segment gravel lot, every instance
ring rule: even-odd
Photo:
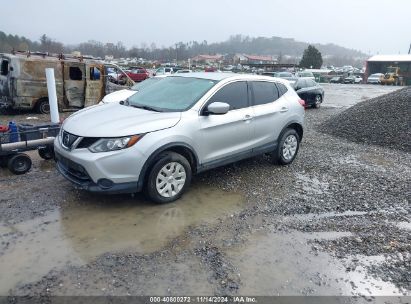
[[[204,173],[195,177],[190,191],[179,202],[159,206],[146,201],[142,196],[100,196],[74,190],[55,170],[53,164],[42,160],[33,153],[33,168],[27,175],[15,176],[0,170],[0,269],[9,276],[0,276],[0,295],[23,295],[48,297],[54,295],[357,295],[366,297],[382,295],[389,296],[411,295],[411,227],[410,208],[411,156],[405,151],[379,146],[353,142],[321,132],[323,123],[342,113],[344,107],[327,107],[327,99],[320,110],[306,110],[306,131],[299,155],[294,163],[287,167],[272,166],[265,155]],[[21,115],[13,119],[24,121],[30,115]],[[376,94],[370,85],[368,95]],[[405,303],[406,298],[396,299]]]
[[[340,114],[332,117],[322,125],[321,131],[334,135],[339,136],[361,143],[374,144],[398,149],[411,152],[411,123],[410,119],[411,115],[411,88],[407,87],[398,91],[368,100],[354,106]]]

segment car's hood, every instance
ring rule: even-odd
[[[102,100],[103,103],[107,103],[124,101],[125,100],[129,97],[137,92],[137,91],[132,90],[128,89],[124,89],[122,90],[116,91],[109,94],[105,96]]]
[[[68,132],[78,136],[91,137],[118,137],[151,132],[172,127],[177,124],[181,116],[181,112],[155,112],[126,106],[115,103],[110,103],[87,108],[72,114],[69,118],[64,121],[63,129]]]

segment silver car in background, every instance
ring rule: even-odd
[[[54,142],[58,171],[79,188],[94,192],[119,193],[134,193],[143,190],[151,200],[161,203],[171,202],[179,198],[189,186],[193,174],[224,165],[246,158],[265,153],[270,153],[274,162],[283,165],[289,165],[296,157],[303,134],[304,103],[286,81],[281,79],[255,75],[240,75],[228,73],[189,73],[168,77],[141,90],[122,103],[112,103],[88,108],[75,113],[64,121],[59,135]]]
[[[367,82],[369,84],[380,84],[381,82],[381,78],[385,77],[383,73],[374,73],[376,74],[372,74],[368,77]]]

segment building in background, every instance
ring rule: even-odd
[[[389,72],[394,70],[398,70],[398,78],[400,79],[400,83],[404,85],[411,85],[411,54],[407,54],[405,55],[401,54],[399,55],[376,55],[368,59],[366,63],[365,79],[367,79],[369,75],[376,73],[381,73],[385,74]]]

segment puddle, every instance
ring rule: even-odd
[[[319,295],[324,296],[347,295],[363,295],[367,296],[392,295],[398,295],[401,293],[393,284],[369,277],[363,267],[358,267],[353,271],[347,272],[344,265],[330,255],[314,248],[310,242],[313,238],[332,239],[349,236],[348,232],[316,233],[305,233],[294,231],[287,233],[265,233],[260,231],[251,235],[246,243],[239,247],[230,249],[224,253],[230,261],[238,267],[238,274],[241,278],[241,286],[238,294],[269,295]]]
[[[96,257],[104,253],[126,250],[142,253],[152,252],[165,246],[169,241],[182,233],[188,226],[203,223],[211,223],[217,219],[242,209],[245,201],[240,194],[221,191],[210,187],[193,186],[187,194],[176,203],[162,205],[158,205],[127,196],[97,196],[89,194],[82,194],[79,198],[86,197],[87,203],[77,202],[41,217],[11,226],[0,226],[0,268],[5,275],[0,276],[0,295],[6,294],[9,289],[20,283],[27,283],[37,280],[54,268],[61,268],[68,264],[79,265],[92,261]]]

